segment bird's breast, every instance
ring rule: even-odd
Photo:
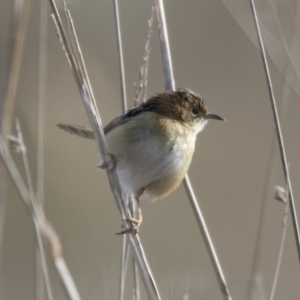
[[[153,198],[159,198],[165,196],[179,185],[186,173],[190,164],[194,150],[196,136],[181,125],[175,122],[157,119],[147,120],[135,120],[138,122],[129,122],[112,130],[107,136],[107,139],[110,150],[117,158],[117,170],[123,190],[128,193],[139,194],[143,191],[148,194]],[[153,122],[149,126],[149,121]]]
[[[189,137],[180,135],[175,138],[176,139],[170,141],[169,148],[165,149],[164,154],[160,161],[161,161],[158,171],[159,175],[157,179],[152,181],[146,188],[146,192],[153,196],[155,198],[159,198],[163,197],[167,195],[172,191],[176,189],[183,179],[190,165],[192,158],[194,150],[195,140],[193,137]]]

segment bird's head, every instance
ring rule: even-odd
[[[201,131],[209,119],[210,120],[220,120],[225,121],[221,116],[216,115],[209,112],[207,107],[200,95],[196,94],[190,90],[185,88],[180,88],[175,91],[170,91],[162,93],[149,100],[151,102],[152,99],[156,102],[157,107],[156,107],[155,111],[170,118],[180,122],[189,127],[195,130],[197,133]]]

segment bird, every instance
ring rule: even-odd
[[[159,199],[165,197],[179,186],[186,174],[192,161],[197,134],[203,130],[209,120],[217,120],[226,121],[221,117],[215,114],[210,113],[202,97],[187,88],[179,88],[174,91],[166,91],[155,95],[145,102],[136,107],[129,110],[124,114],[113,119],[104,127],[104,131],[111,157],[114,161],[117,173],[123,193],[136,199],[137,207],[137,218],[127,219],[131,224],[130,229],[124,230],[121,234],[130,232],[137,233],[142,220],[142,215],[140,203],[140,199]],[[58,124],[59,128],[88,139],[94,139],[94,134],[92,130],[84,127],[65,124]]]

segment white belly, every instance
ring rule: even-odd
[[[167,139],[165,134],[161,134],[155,131],[146,129],[140,126],[137,128],[131,124],[126,124],[117,127],[107,134],[107,138],[109,149],[115,156],[117,160],[117,171],[123,191],[130,194],[139,195],[144,191],[150,193],[155,197],[159,197],[168,193],[176,187],[181,181],[189,166],[194,149],[196,134],[188,135],[183,133],[175,136],[171,139]]]

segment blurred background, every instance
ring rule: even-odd
[[[274,185],[285,185],[275,133],[273,117],[260,53],[257,46],[255,29],[248,1],[166,0],[165,7],[176,86],[189,88],[202,95],[210,110],[225,118],[226,122],[211,122],[198,137],[194,158],[189,171],[190,178],[216,248],[233,299],[248,299],[254,262],[258,260],[253,299],[269,299],[277,262],[284,214],[284,204],[274,200]],[[38,112],[40,76],[39,69],[40,27],[46,22],[46,65],[43,122],[44,199],[46,215],[58,233],[63,247],[63,252],[82,299],[118,299],[122,237],[114,234],[120,231],[121,219],[113,199],[105,173],[96,169],[99,158],[94,142],[65,133],[56,127],[57,122],[88,126],[88,120],[72,74],[49,17],[50,8],[47,2],[47,17],[40,20],[40,1],[32,0],[30,7],[15,103],[15,115],[19,120],[22,128],[35,188],[37,180]],[[175,299],[223,299],[200,232],[197,226],[184,189],[181,187],[161,202],[142,202],[143,222],[140,231],[140,237],[163,299]],[[266,43],[272,77],[290,169],[292,185],[298,211],[300,195],[300,149],[299,54],[300,6],[297,0],[269,2],[265,0],[256,5]],[[67,3],[72,14],[100,113],[104,124],[122,113],[118,58],[113,1],[84,1],[74,0]],[[35,236],[32,222],[8,174],[6,180],[4,215],[0,263],[0,299],[35,299]],[[132,107],[135,92],[133,84],[138,83],[148,29],[147,21],[151,15],[152,1],[119,1],[124,54],[128,107]],[[281,269],[275,299],[300,299],[300,272],[291,218],[289,218],[287,235]],[[0,46],[1,98],[5,97],[10,48],[13,0],[2,0],[0,4]],[[150,48],[148,83],[148,96],[164,91],[164,83],[156,24],[154,19]],[[48,261],[55,299],[67,299],[50,261]],[[132,299],[131,263],[129,265],[125,299]],[[13,154],[17,164],[24,175],[20,155]],[[259,231],[261,238],[258,255],[254,255]],[[63,3],[57,0],[59,11],[63,14]],[[147,299],[141,283],[141,299]]]

